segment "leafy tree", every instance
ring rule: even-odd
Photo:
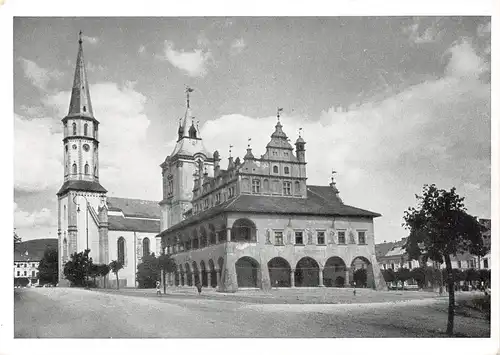
[[[104,288],[106,288],[106,277],[109,273],[110,272],[110,268],[109,265],[103,264],[99,264],[99,276],[103,277],[104,284]]]
[[[354,271],[353,276],[353,278],[356,284],[356,286],[366,286],[367,280],[367,273],[366,269],[361,268]]]
[[[142,262],[137,266],[137,270],[136,279],[138,283],[139,288],[154,288],[157,280],[158,280],[159,268],[158,260],[153,253],[152,254],[143,256],[142,258]]]
[[[479,272],[479,280],[483,283],[485,287],[489,287],[491,280],[491,270],[485,269],[480,269]]]
[[[39,275],[39,280],[41,284],[49,283],[53,285],[57,285],[58,275],[58,252],[56,249],[48,248],[44,252],[43,258],[41,260],[38,267]]]
[[[409,269],[407,268],[399,268],[395,273],[396,280],[401,282],[401,289],[404,290],[404,282],[411,278],[411,274]]]
[[[420,256],[425,260],[432,260],[446,265],[446,278],[449,290],[449,299],[447,333],[450,337],[453,333],[455,300],[454,289],[454,281],[450,256],[465,252],[478,253],[483,249],[482,233],[484,229],[477,219],[467,213],[464,204],[464,198],[457,196],[455,187],[448,191],[439,189],[434,185],[424,185],[422,196],[416,195],[418,203],[416,208],[410,207],[404,213],[404,225],[410,232],[404,247],[410,259],[419,260]]]
[[[426,277],[426,268],[424,267],[419,267],[410,271],[410,278],[413,278],[417,283],[419,288],[424,288],[426,283],[427,278]]]
[[[119,279],[118,274],[119,270],[123,268],[123,266],[120,261],[113,260],[109,265],[109,266],[111,270],[116,276],[117,285],[117,289],[119,289]]]
[[[174,259],[169,255],[164,253],[164,248],[162,251],[162,255],[159,256],[158,260],[158,264],[160,269],[162,273],[163,286],[164,294],[166,294],[166,287],[165,274],[175,272],[176,268],[176,264]]]
[[[391,283],[395,281],[396,280],[394,271],[391,269],[385,269],[387,270],[382,270],[382,274],[386,283]]]
[[[469,282],[479,281],[480,277],[479,273],[476,269],[472,268],[470,268],[466,270],[465,275],[465,280]]]
[[[86,286],[86,277],[90,266],[92,262],[89,257],[90,249],[86,249],[85,251],[78,253],[73,253],[70,260],[65,264],[64,269],[64,273],[65,277],[69,280],[72,286]]]
[[[96,287],[97,285],[96,278],[100,276],[100,264],[96,264],[92,263],[89,266],[89,271],[88,276],[92,278],[93,280],[93,287]]]
[[[15,228],[14,230],[14,234],[13,232],[14,238],[14,246],[15,246],[21,242],[21,237],[17,236],[19,235],[17,234]]]

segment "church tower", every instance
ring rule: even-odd
[[[98,133],[99,123],[93,113],[83,53],[82,39],[80,31],[79,44],[74,77],[68,114],[62,119],[63,127],[64,183],[57,194],[58,200],[58,223],[60,280],[63,275],[62,268],[65,262],[69,260],[71,254],[89,248],[94,262],[100,262],[104,255],[100,249],[100,242],[96,232],[99,221],[96,211],[105,202],[107,190],[99,184]]]
[[[185,212],[192,208],[191,202],[193,197],[194,180],[194,176],[199,174],[200,165],[209,176],[213,177],[214,160],[212,154],[207,151],[203,144],[199,128],[192,113],[190,105],[190,94],[194,90],[190,88],[186,88],[187,102],[186,110],[184,116],[180,119],[178,131],[178,137],[176,145],[173,151],[160,166],[162,169],[163,197],[160,203],[161,211],[161,231],[165,230],[183,220]]]

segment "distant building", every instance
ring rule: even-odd
[[[26,284],[31,285],[35,285],[39,283],[39,279],[38,270],[39,264],[43,257],[45,250],[49,248],[57,249],[57,239],[38,239],[18,243],[18,244],[14,246],[14,285],[22,285]]]
[[[391,269],[395,271],[402,267],[412,269],[419,267],[422,263],[417,260],[410,260],[403,247],[406,242],[406,238],[402,238],[400,241],[389,243],[376,244],[375,247],[378,263],[381,270]],[[455,256],[451,255],[451,260],[452,268],[464,270],[469,269],[491,269],[491,252],[488,252],[484,257],[480,257],[472,255],[469,253],[458,254]],[[487,219],[479,219],[480,223],[488,229],[483,235],[483,242],[487,249],[490,249],[491,243],[491,220]],[[426,265],[433,267],[446,268],[445,264],[437,265],[431,260],[429,260]]]

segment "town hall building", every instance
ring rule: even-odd
[[[292,146],[280,120],[281,109],[278,109],[277,122],[263,156],[254,156],[250,145],[242,159],[229,157],[226,170],[222,168],[219,153],[207,151],[190,107],[189,94],[194,90],[187,88],[187,107],[178,129],[176,147],[161,165],[163,195],[160,202],[114,197],[109,197],[99,178],[99,121],[94,117],[80,37],[74,80],[68,114],[63,119],[64,182],[58,193],[58,221],[60,284],[65,284],[63,269],[71,254],[88,249],[94,262],[107,264],[113,260],[119,260],[125,267],[119,273],[120,286],[135,287],[137,266],[143,255],[167,253],[176,261],[176,271],[167,275],[166,283],[172,286],[193,286],[198,283],[222,292],[234,292],[241,288],[302,287],[342,287],[353,284],[356,269],[366,268],[367,287],[382,289],[386,287],[375,256],[373,220],[380,214],[343,204],[333,177],[330,184],[325,186],[308,185],[307,180],[306,142],[300,135]],[[117,281],[109,277],[109,287]]]

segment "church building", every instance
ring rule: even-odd
[[[160,243],[156,243],[156,236],[160,230],[160,210],[158,202],[116,197],[107,197],[107,191],[99,182],[99,121],[94,117],[83,54],[82,41],[80,37],[73,85],[68,114],[63,119],[64,182],[57,194],[58,202],[59,284],[64,285],[68,284],[64,277],[64,265],[73,253],[78,253],[90,248],[90,256],[94,263],[108,263],[115,259],[122,263],[123,269],[119,271],[119,280],[120,286],[136,287],[136,267],[141,261],[142,256],[153,252],[159,253]],[[116,286],[116,279],[110,276],[108,286]]]
[[[234,292],[242,288],[347,286],[354,281],[353,273],[359,268],[365,268],[367,276],[366,287],[385,289],[385,284],[375,257],[373,219],[380,214],[347,205],[341,200],[334,179],[326,186],[307,185],[306,143],[300,135],[292,147],[280,121],[280,108],[277,116],[278,120],[264,155],[256,157],[249,146],[243,159],[230,157],[226,169],[221,169],[218,151],[211,153],[206,150],[192,114],[189,102],[189,94],[192,90],[188,89],[187,109],[179,128],[177,143],[173,151],[162,164],[163,190],[161,232],[159,236],[166,253],[171,255],[177,264],[176,271],[168,275],[167,284],[179,286],[200,284],[226,292]]]

